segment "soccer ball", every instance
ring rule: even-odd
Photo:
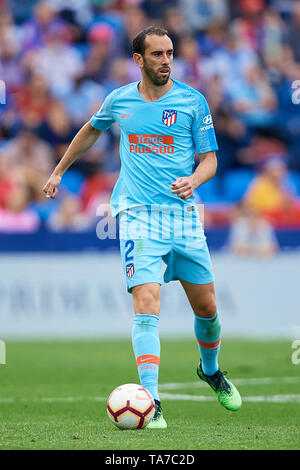
[[[141,429],[147,426],[150,422],[154,415],[155,409],[155,403],[153,397],[147,389],[137,384],[125,384],[116,388],[110,395],[107,402],[107,413],[112,422],[120,429]]]

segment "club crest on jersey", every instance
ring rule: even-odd
[[[163,110],[162,120],[165,125],[169,127],[174,124],[176,123],[177,117],[177,111],[173,110]]]
[[[130,279],[134,274],[134,265],[135,264],[131,263],[127,265],[126,268],[126,274]]]

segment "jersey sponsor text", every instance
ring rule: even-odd
[[[169,135],[162,135],[140,134],[129,134],[129,148],[130,152],[141,153],[159,153],[163,154],[167,153],[169,154],[174,153],[174,137]]]

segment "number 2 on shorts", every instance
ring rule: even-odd
[[[130,253],[133,251],[134,247],[134,241],[132,240],[128,240],[125,245],[126,250],[125,255],[125,261],[126,263],[133,260],[133,256],[131,255],[130,257]]]

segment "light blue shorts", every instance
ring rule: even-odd
[[[173,280],[182,280],[197,284],[206,284],[214,282],[214,278],[211,261],[203,229],[196,205],[173,210],[169,206],[157,208],[142,206],[121,211],[118,216],[119,226],[120,248],[123,268],[129,293],[134,286],[149,283],[156,283],[169,282]],[[167,266],[163,274],[163,261]]]

